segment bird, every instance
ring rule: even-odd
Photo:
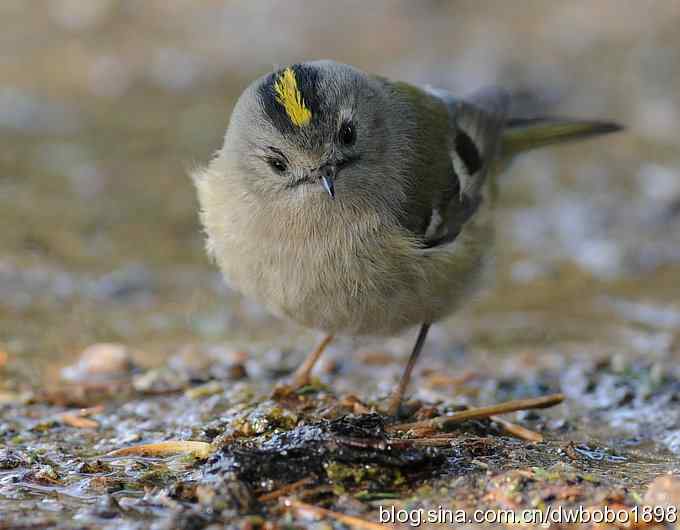
[[[619,131],[621,126],[611,121],[565,118],[514,112],[518,99],[510,90],[489,86],[460,97],[445,90],[391,80],[330,59],[290,64],[260,77],[247,86],[234,105],[221,148],[208,164],[193,170],[207,252],[215,260],[229,286],[265,306],[277,316],[324,333],[324,338],[292,376],[291,387],[305,386],[320,355],[335,336],[390,336],[419,325],[418,335],[401,378],[388,399],[385,414],[398,416],[415,366],[431,325],[449,316],[480,289],[494,248],[494,210],[499,176],[516,155],[540,147]]]

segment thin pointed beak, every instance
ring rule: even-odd
[[[331,198],[331,199],[335,199],[335,191],[334,186],[333,177],[329,175],[325,175],[321,177],[321,182],[324,188]]]
[[[334,179],[337,172],[337,167],[333,165],[327,165],[322,168],[320,178],[322,184],[325,190],[329,195],[331,199],[335,199]]]

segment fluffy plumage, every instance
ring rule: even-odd
[[[486,182],[503,159],[525,149],[552,141],[609,132],[602,123],[570,121],[571,129],[555,127],[556,122],[543,120],[507,121],[512,98],[502,89],[488,89],[461,99],[439,90],[426,89],[365,74],[353,67],[326,60],[293,66],[257,80],[240,97],[234,109],[222,148],[208,166],[194,173],[209,254],[215,258],[230,285],[268,307],[274,313],[331,334],[390,334],[420,323],[438,321],[452,312],[477,286],[493,245],[492,203]],[[298,126],[277,98],[276,83],[284,72],[296,74],[295,85],[311,114],[304,127]],[[327,196],[319,178],[326,173],[334,177],[336,199]],[[354,143],[342,142],[353,137],[342,132],[349,122],[356,132]],[[520,134],[524,124],[531,135]]]

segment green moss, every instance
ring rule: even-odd
[[[277,428],[285,430],[289,430],[295,427],[298,422],[298,415],[291,411],[282,408],[270,401],[267,401],[258,406],[255,410],[234,422],[234,428],[239,431],[247,435],[258,435],[270,432]]]
[[[175,473],[169,469],[164,465],[160,465],[140,475],[138,479],[139,484],[159,486],[166,485],[170,480],[175,478]]]
[[[41,422],[35,425],[31,430],[37,433],[44,433],[48,432],[59,425],[56,421],[52,420],[46,420],[48,421]]]
[[[367,491],[357,495],[389,495],[381,498],[391,498],[392,492],[382,490],[390,490],[397,489],[406,484],[406,479],[399,469],[375,465],[349,465],[337,462],[329,462],[324,467],[328,479],[336,486],[353,489],[359,487]]]

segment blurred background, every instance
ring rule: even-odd
[[[57,378],[59,371],[91,343],[120,342],[135,351],[135,361],[149,366],[186,351],[217,358],[242,350],[255,357],[278,347],[282,361],[295,364],[319,336],[273,319],[260,308],[228,291],[205,254],[188,169],[205,162],[220,145],[234,100],[252,79],[286,63],[329,57],[389,77],[446,88],[461,94],[492,82],[520,89],[539,89],[558,102],[557,114],[616,120],[627,127],[626,132],[590,142],[537,152],[517,161],[505,180],[500,216],[497,281],[484,296],[435,330],[430,350],[445,352],[462,343],[471,353],[455,361],[460,368],[477,359],[505,359],[507,371],[520,371],[524,363],[565,363],[574,344],[587,356],[616,354],[671,359],[680,356],[680,39],[680,2],[564,1],[406,1],[264,2],[165,0],[3,0],[0,4],[0,347],[3,357],[0,387],[14,389]],[[383,381],[388,389],[413,338],[409,336],[375,343],[395,356],[394,370]],[[363,358],[344,359],[355,345],[340,342],[331,354],[352,375]]]

